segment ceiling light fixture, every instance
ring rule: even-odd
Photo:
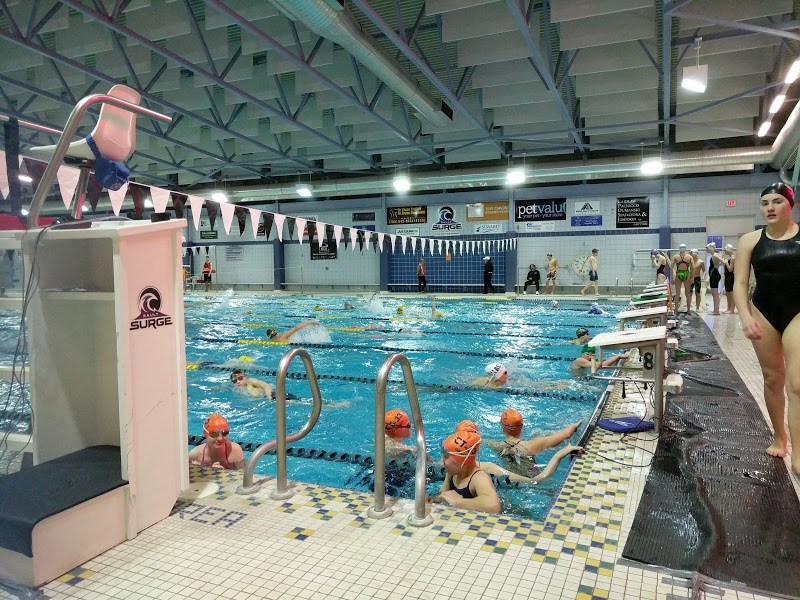
[[[29,213],[28,209],[24,208],[22,208],[21,211],[21,213],[23,216],[27,216]]]
[[[687,66],[683,68],[683,75],[681,85],[686,90],[699,93],[705,92],[708,81],[708,64],[700,65],[700,47],[701,37],[695,38],[696,62],[695,66]]]
[[[798,59],[793,62],[785,78],[785,83],[790,84],[794,82],[800,74],[800,59]]]
[[[229,200],[225,193],[217,191],[218,192],[213,192],[211,195],[212,200],[219,203],[225,203],[229,202]]]
[[[771,121],[764,121],[766,122],[762,123],[757,133],[758,137],[764,137],[768,132],[771,126]]]
[[[785,99],[785,94],[778,94],[773,100],[771,104],[769,109],[769,113],[773,114],[777,113]]]
[[[396,191],[400,193],[404,193],[409,191],[411,187],[411,181],[408,176],[403,174],[399,174],[394,176],[393,182],[393,186]]]
[[[641,144],[642,157],[640,170],[643,175],[657,175],[661,173],[663,169],[663,164],[661,156],[661,147],[659,142],[659,156],[645,159],[644,156],[644,143]]]
[[[33,181],[32,177],[23,174],[19,174],[18,177],[19,181],[23,183],[32,183]]]
[[[304,184],[296,184],[296,193],[301,197],[305,198],[309,198],[313,196],[312,190],[308,185]]]

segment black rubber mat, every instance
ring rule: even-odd
[[[771,443],[772,435],[755,401],[728,360],[719,356],[719,349],[701,319],[691,318],[682,327],[684,341],[700,351],[718,356],[717,360],[680,364],[680,368],[690,376],[741,391],[740,397],[726,393],[714,395],[688,393],[688,386],[682,395],[668,397],[664,429],[623,554],[628,559],[678,570],[694,571],[724,582],[738,582],[751,588],[794,597],[800,593],[800,505],[783,461],[767,455],[763,449]],[[712,343],[702,344],[705,336]]]

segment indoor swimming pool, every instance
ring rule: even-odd
[[[437,461],[440,457],[439,444],[462,418],[476,421],[484,439],[501,439],[500,412],[513,406],[525,416],[524,436],[555,431],[579,420],[588,423],[606,387],[599,381],[573,378],[569,367],[581,348],[569,343],[578,327],[588,327],[594,334],[615,328],[612,303],[603,304],[611,314],[587,315],[588,302],[561,301],[558,309],[551,308],[550,300],[518,300],[511,298],[437,298],[435,311],[428,297],[259,296],[228,293],[211,296],[196,294],[186,296],[187,374],[190,434],[202,436],[202,421],[211,412],[223,413],[230,423],[232,440],[256,444],[275,438],[275,403],[265,398],[251,398],[229,382],[232,369],[243,368],[250,375],[274,384],[278,362],[291,346],[281,343],[266,343],[266,328],[284,331],[305,320],[316,319],[328,329],[318,340],[311,336],[303,343],[314,363],[324,403],[318,424],[308,436],[296,443],[288,461],[289,479],[366,491],[373,489],[369,459],[374,451],[375,379],[382,364],[395,352],[404,352],[410,360],[420,401],[428,452]],[[504,486],[499,489],[505,513],[542,519],[570,466],[564,460],[555,476],[537,486]],[[310,391],[300,359],[291,364],[286,392],[299,398],[289,404],[287,432],[297,431],[306,421],[311,410]],[[506,387],[497,391],[474,387],[471,382],[482,376],[487,363],[502,362],[512,374]],[[385,406],[410,411],[400,368],[394,367]],[[390,494],[410,497],[413,493],[413,465],[405,469],[401,466],[393,470],[401,476],[388,481]],[[265,456],[255,471],[262,475],[274,475],[274,456]],[[427,490],[435,494],[441,482],[437,468]],[[328,456],[347,454],[347,460],[309,459],[308,454]],[[493,452],[484,446],[480,460],[498,462]],[[538,463],[546,463],[553,450],[536,457]],[[353,305],[353,310],[344,310],[345,301]],[[582,427],[572,441],[577,443]]]

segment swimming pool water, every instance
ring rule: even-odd
[[[410,360],[419,396],[429,454],[439,459],[439,444],[462,418],[476,421],[485,439],[502,437],[498,419],[503,409],[513,406],[525,416],[525,436],[557,430],[583,418],[585,425],[606,386],[596,380],[573,380],[568,367],[580,349],[569,343],[578,327],[587,326],[594,334],[614,328],[613,315],[586,315],[588,303],[562,301],[559,310],[550,309],[549,302],[521,301],[502,297],[486,299],[436,299],[440,318],[433,318],[429,298],[313,296],[244,296],[231,293],[213,296],[191,295],[186,298],[187,373],[190,434],[201,435],[203,418],[213,411],[227,416],[234,440],[259,443],[275,438],[275,403],[267,399],[252,399],[230,384],[229,372],[238,366],[273,384],[279,360],[292,346],[247,344],[247,340],[264,340],[267,326],[281,331],[312,317],[326,325],[332,342],[305,345],[314,363],[325,405],[316,428],[294,447],[372,456],[374,447],[375,378],[382,364],[393,353],[403,351]],[[361,464],[288,457],[289,479],[371,491],[371,470]],[[567,472],[569,461],[564,459],[558,473],[541,485],[499,489],[505,512],[541,519]],[[288,406],[288,432],[298,431],[310,414],[310,389],[306,380],[289,378],[286,390],[302,399]],[[468,384],[481,375],[487,362],[502,361],[512,373],[506,390],[473,389]],[[391,373],[385,406],[410,411],[398,365]],[[267,456],[259,463],[257,474],[274,474],[274,457]],[[390,491],[399,495],[413,496],[411,476],[406,484]],[[480,460],[499,462],[487,446],[481,449]],[[299,358],[290,366],[290,375],[305,372]],[[536,457],[538,463],[546,463],[553,450]],[[435,494],[441,481],[432,481],[427,488]],[[344,300],[355,304],[355,310],[342,310]]]

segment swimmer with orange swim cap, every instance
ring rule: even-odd
[[[221,414],[213,413],[204,421],[203,430],[206,441],[189,452],[189,460],[193,463],[211,467],[221,467],[227,469],[240,469],[244,467],[245,461],[243,451],[240,445],[228,439],[230,428],[227,421]]]
[[[583,453],[582,447],[571,445],[567,445],[555,454],[541,472],[533,477],[529,477],[507,470],[492,462],[482,461],[476,463],[478,467],[490,475],[502,478],[507,477],[509,481],[523,483],[536,484],[550,477],[557,469],[562,459],[572,453]],[[467,420],[463,420],[456,425],[456,433],[463,431],[468,432],[478,433],[478,427],[473,421]]]
[[[386,412],[384,420],[385,444],[385,448],[386,456],[394,458],[413,453],[416,448],[404,444],[403,440],[409,438],[411,434],[411,426],[409,417],[403,410],[397,409],[393,409]]]
[[[500,512],[501,507],[499,498],[489,475],[479,467],[477,460],[481,439],[480,435],[475,431],[465,428],[447,437],[442,444],[444,466],[447,474],[439,494],[433,498],[433,502],[446,504],[453,507],[469,509],[492,513]]]
[[[503,411],[500,421],[504,436],[504,440],[487,440],[486,444],[501,457],[509,470],[524,476],[534,478],[541,474],[535,462],[536,455],[545,450],[554,447],[570,438],[580,427],[582,420],[571,424],[559,431],[548,435],[535,437],[525,440],[521,438],[524,421],[522,415],[516,409],[510,408]],[[571,451],[578,448],[573,447]]]

